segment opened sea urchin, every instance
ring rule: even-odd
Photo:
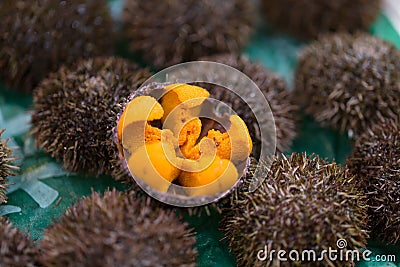
[[[19,229],[12,226],[10,222],[3,217],[0,217],[0,266],[32,267],[37,266],[37,258],[39,253],[37,249],[30,238],[22,233]]]
[[[347,163],[349,168],[358,178],[362,188],[367,196],[367,200],[369,215],[369,225],[372,231],[377,234],[380,238],[388,243],[396,243],[400,241],[400,137],[400,129],[399,120],[387,120],[382,123],[373,126],[359,137],[356,141],[352,155],[348,158]]]
[[[6,188],[6,184],[5,186],[6,178],[9,176],[15,175],[16,174],[12,171],[18,170],[18,167],[13,166],[12,161],[16,159],[14,158],[13,158],[11,149],[7,146],[7,139],[1,139],[1,136],[5,130],[4,129],[0,129],[0,204],[6,202],[6,194],[5,196]]]
[[[333,32],[356,32],[362,30],[367,30],[370,25],[377,16],[380,10],[381,0],[337,0],[335,1],[325,0],[262,0],[262,11],[266,20],[274,26],[289,33],[302,38],[316,38],[319,34]]]
[[[96,58],[79,61],[74,68],[62,67],[42,82],[34,92],[34,102],[32,120],[33,128],[32,132],[38,146],[61,162],[66,169],[74,172],[78,171],[88,174],[110,174],[115,166],[109,162],[117,159],[117,149],[113,142],[113,129],[116,125],[118,115],[122,110],[122,105],[128,96],[142,84],[151,74],[146,70],[142,70],[137,66],[119,58]]]
[[[276,130],[276,141],[277,149],[282,152],[290,146],[296,134],[296,114],[298,107],[294,104],[294,100],[292,95],[287,88],[285,81],[276,74],[268,70],[259,64],[251,62],[243,56],[231,54],[225,54],[201,58],[204,60],[213,61],[228,65],[242,72],[254,81],[264,95],[270,106],[274,118]],[[222,101],[232,107],[245,122],[248,128],[256,149],[261,146],[261,138],[257,120],[250,108],[240,97],[227,89],[213,85],[210,89],[211,96]],[[255,108],[260,105],[264,105],[264,101],[253,98],[252,103]],[[221,73],[221,78],[225,75]],[[219,74],[213,73],[214,76]],[[234,83],[232,86],[235,87]]]
[[[268,266],[278,263],[275,253],[272,257],[269,252],[282,250],[286,251],[287,262],[280,262],[285,266],[291,266],[300,262],[314,266],[320,265],[324,266],[331,265],[339,266],[349,264],[349,262],[339,261],[332,263],[328,257],[323,257],[318,261],[311,262],[312,258],[302,257],[304,250],[313,250],[319,259],[323,250],[338,249],[337,243],[339,239],[347,240],[347,245],[342,252],[365,246],[368,235],[365,230],[366,224],[366,206],[361,193],[356,186],[354,177],[347,170],[335,163],[327,162],[314,155],[309,156],[294,153],[288,158],[284,156],[274,161],[269,169],[264,169],[267,174],[261,186],[253,192],[242,191],[233,195],[231,207],[226,210],[227,214],[223,220],[221,226],[229,245],[237,259],[240,266]],[[295,249],[297,253],[288,253]]]
[[[370,126],[383,120],[393,118],[400,113],[400,52],[392,44],[367,34],[337,34],[323,37],[302,49],[295,79],[296,94],[308,112],[318,121],[325,125],[331,126],[343,132],[347,132],[350,136],[360,134]]]
[[[238,52],[247,42],[252,32],[254,14],[253,1],[241,0],[218,1],[200,0],[177,1],[173,0],[164,0],[150,1],[132,0],[126,2],[122,18],[126,35],[129,39],[132,50],[141,52],[146,60],[158,67],[164,67],[187,61],[195,60],[200,57],[219,53]]]
[[[132,193],[123,194],[114,190],[105,192],[104,196],[94,192],[91,197],[84,198],[79,203],[68,210],[64,216],[46,231],[40,246],[43,252],[41,261],[44,266],[171,266],[195,266],[197,251],[193,248],[195,241],[193,234],[188,228],[186,223],[182,223],[180,218],[176,216],[173,210],[165,210],[153,203],[150,198],[139,199]]]
[[[31,91],[49,72],[56,71],[61,65],[75,63],[77,59],[110,54],[113,49],[113,37],[112,20],[105,0],[76,0],[72,1],[40,0],[1,0],[0,5],[0,79],[7,85],[23,91]]]

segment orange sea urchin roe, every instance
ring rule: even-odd
[[[217,156],[218,156],[223,159],[226,159],[230,160],[231,154],[231,145],[230,138],[228,133],[222,133],[218,130],[211,130],[209,131],[208,132],[207,137],[211,139],[215,144],[217,151]]]
[[[164,116],[164,111],[161,105],[157,101],[156,99],[150,96],[139,96],[130,101],[123,112],[119,120],[118,127],[118,137],[121,143],[122,139],[122,135],[123,127],[128,125],[134,122],[141,121],[151,121],[160,119]]]
[[[200,136],[202,124],[199,118],[195,118],[185,124],[179,134],[178,142],[182,153],[187,159],[191,159],[195,160],[200,158],[200,151],[197,146],[195,146],[197,141]]]
[[[208,91],[200,87],[183,84],[174,84],[166,87],[167,93],[161,98],[161,104],[151,96],[141,96],[132,100],[122,115],[118,127],[118,137],[122,139],[122,147],[128,152],[128,165],[132,173],[153,188],[162,192],[166,192],[173,181],[187,188],[186,192],[190,195],[210,195],[225,191],[234,185],[239,177],[237,169],[235,164],[241,162],[250,155],[252,147],[252,142],[246,126],[239,116],[230,116],[231,125],[225,134],[213,129],[208,131],[206,136],[202,136],[202,122],[198,116],[203,102],[209,95]],[[162,119],[163,130],[151,125],[149,121]],[[182,156],[176,156],[180,150]]]
[[[139,147],[131,156],[128,161],[128,165],[130,169],[135,175],[137,177],[146,182],[152,188],[162,192],[166,192],[171,184],[180,174],[180,170],[172,164],[169,160],[170,159],[176,158],[174,148],[171,144],[165,143],[163,144],[159,141]]]
[[[226,159],[222,159],[217,156],[213,158],[212,163],[205,169],[201,171],[197,172],[191,172],[183,171],[180,175],[178,179],[179,183],[183,186],[188,187],[199,187],[209,185],[209,186],[196,189],[191,189],[188,191],[190,195],[212,195],[219,192],[223,192],[227,190],[233,186],[236,182],[238,178],[238,173],[236,168],[232,162]],[[206,161],[210,161],[207,157],[200,159]],[[199,164],[201,165],[201,161]]]
[[[164,110],[164,115],[162,121],[169,115],[171,111],[179,105],[183,103],[182,108],[193,108],[201,105],[205,99],[209,97],[209,92],[201,87],[185,84],[172,84],[165,87],[165,90],[168,92],[161,98],[161,104]]]
[[[162,130],[158,128],[151,126],[147,122],[143,121],[138,121],[130,124],[124,127],[123,136],[123,146],[129,153],[133,153],[137,148],[145,144],[152,143],[152,142],[161,141]]]

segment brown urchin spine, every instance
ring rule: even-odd
[[[120,166],[112,163],[117,163],[118,151],[113,140],[113,129],[117,123],[117,118],[122,109],[122,105],[130,94],[140,86],[151,75],[148,71],[128,62],[123,59],[110,57],[82,60],[73,68],[62,67],[58,72],[53,73],[38,86],[34,93],[34,102],[32,120],[33,129],[32,133],[38,146],[44,149],[44,151],[63,163],[64,167],[69,171],[80,172],[91,175],[111,174],[114,168],[120,168]]]
[[[390,244],[394,244],[400,242],[400,191],[399,193],[400,184],[400,119],[396,120],[387,120],[382,123],[373,126],[356,140],[354,150],[347,160],[347,164],[349,168],[358,178],[361,188],[367,196],[367,200],[369,215],[369,225],[372,231],[377,234],[379,238]]]
[[[87,58],[97,56],[110,55],[113,50],[113,22],[105,0],[84,0],[64,1],[42,0],[6,0],[0,2],[0,17],[1,21],[0,28],[0,79],[7,85],[22,91],[29,92],[49,73],[56,70],[63,64],[72,64],[81,58]]]
[[[3,217],[0,217],[0,266],[30,267],[38,266],[38,257],[39,253],[32,240],[27,236],[23,234],[20,230],[12,226],[10,222]]]
[[[336,34],[325,36],[304,48],[301,52],[295,80],[295,92],[299,100],[309,114],[313,115],[315,119],[325,125],[338,129],[342,132],[346,132],[350,136],[360,134],[370,126],[386,118],[393,118],[400,113],[400,61],[400,53],[392,44],[367,34]]]
[[[276,144],[278,152],[283,152],[288,149],[296,135],[296,124],[298,107],[294,102],[294,97],[287,87],[285,81],[276,74],[268,70],[259,64],[251,62],[244,56],[228,54],[205,57],[201,60],[213,61],[228,65],[242,72],[255,82],[268,101],[274,118],[276,130]],[[232,107],[245,122],[249,130],[255,148],[259,150],[261,143],[261,138],[257,120],[247,103],[246,103],[233,93],[224,88],[212,85],[207,85],[210,87],[211,97],[221,100]],[[257,100],[255,99],[253,104],[257,105]],[[265,104],[262,101],[260,105]]]
[[[267,21],[277,28],[301,38],[315,38],[321,34],[333,32],[355,32],[368,29],[368,28],[379,14],[382,0],[337,0],[335,1],[325,0],[261,0],[263,15]]]
[[[102,196],[98,193],[93,193],[91,197],[87,197],[71,208],[55,223],[46,231],[40,246],[43,252],[41,261],[44,266],[184,266],[195,266],[197,251],[193,248],[195,241],[193,233],[172,210],[166,210],[156,204],[149,198],[138,199],[133,192],[127,193],[121,193],[114,190],[108,191]]]
[[[15,175],[14,171],[18,170],[19,168],[15,166],[12,165],[12,162],[16,159],[12,156],[12,152],[11,150],[7,145],[7,139],[2,139],[1,136],[4,132],[5,131],[4,129],[0,129],[0,204],[6,202],[6,177]]]
[[[253,1],[242,0],[222,1],[193,0],[183,1],[164,0],[152,1],[131,0],[126,2],[122,18],[124,25],[125,34],[129,39],[132,50],[142,52],[144,58],[157,67],[164,67],[187,61],[195,60],[201,57],[220,53],[239,52],[248,41],[253,31],[254,10]]]
[[[348,250],[365,247],[367,237],[366,226],[366,208],[364,198],[356,186],[354,177],[348,171],[337,164],[327,162],[314,155],[309,156],[294,153],[288,158],[284,156],[275,160],[270,168],[262,167],[267,174],[261,186],[253,192],[245,191],[237,192],[232,195],[230,207],[225,210],[226,214],[221,223],[221,228],[230,247],[237,259],[240,266],[268,266],[273,265],[275,261],[269,261],[270,257],[264,262],[257,259],[257,252],[267,246],[269,251],[273,250],[277,251],[281,249],[286,251],[297,250],[300,254],[305,250],[314,250],[317,254],[330,247],[336,250],[338,239],[346,239]],[[333,263],[326,257],[323,261],[316,262],[298,261],[281,262],[282,266],[290,266],[294,264],[303,264],[313,266],[333,264],[340,266],[346,266],[350,262],[338,261]]]

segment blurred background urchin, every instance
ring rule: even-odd
[[[29,92],[50,72],[55,71],[63,64],[72,64],[79,59],[95,56],[108,55],[113,52],[113,24],[106,0],[73,0],[69,1],[49,0],[1,0],[0,5],[0,80],[8,86],[21,91]]]
[[[395,118],[400,112],[400,51],[392,44],[377,37],[360,33],[354,35],[341,33],[323,36],[301,50],[299,61],[295,76],[295,92],[298,100],[309,114],[310,114],[319,122],[348,134],[349,136],[358,135],[374,124],[385,119]]]
[[[194,250],[195,238],[192,231],[187,224],[182,222],[173,209],[165,209],[151,198],[137,198],[133,192],[123,193],[114,190],[105,192],[103,196],[95,192],[90,196],[81,200],[67,211],[61,218],[46,230],[43,239],[40,244],[42,251],[41,261],[44,266],[139,266],[145,267],[162,266],[195,266],[198,251]]]
[[[190,0],[184,1],[166,0],[147,1],[143,0],[126,0],[122,18],[125,35],[129,40],[130,49],[141,52],[145,60],[157,67],[166,67],[179,63],[198,59],[200,57],[219,53],[238,52],[248,41],[253,31],[255,7],[253,1],[243,0],[228,0],[224,1],[202,0]]]
[[[278,29],[282,30],[301,38],[315,38],[319,35],[334,32],[353,32],[367,30],[379,14],[381,7],[381,0],[337,0],[333,1],[329,0],[261,0],[261,9],[264,16],[265,20]]]

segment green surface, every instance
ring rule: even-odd
[[[19,178],[10,179],[10,182],[21,182],[26,187],[37,188],[31,185],[41,185],[36,193],[42,197],[53,194],[54,200],[47,208],[41,208],[35,200],[25,190],[19,189],[9,195],[8,205],[22,208],[20,212],[8,215],[13,224],[31,234],[34,240],[40,239],[44,229],[80,198],[90,194],[91,190],[101,191],[115,186],[123,190],[122,185],[114,181],[109,177],[82,177],[74,174],[66,175],[52,159],[35,150],[32,138],[27,134],[26,119],[30,117],[28,113],[31,102],[31,96],[22,96],[0,88],[0,128],[6,127],[14,137],[14,145],[19,147],[18,153],[23,160],[21,173]],[[292,85],[293,71],[296,65],[296,58],[298,49],[305,44],[288,36],[273,32],[268,27],[262,26],[254,37],[244,53],[254,60],[260,61],[265,66],[279,73]],[[351,148],[351,142],[345,137],[329,129],[323,128],[307,116],[300,115],[299,135],[289,152],[294,151],[310,153],[314,152],[324,157],[343,163]],[[219,216],[214,215],[209,218],[205,216],[200,218],[190,217],[185,218],[197,232],[197,246],[199,253],[198,266],[235,266],[234,258],[229,254],[227,246],[221,241],[222,235],[217,228]],[[391,41],[400,47],[400,39],[384,15],[380,16],[376,22],[371,28],[371,33]],[[387,246],[371,239],[368,246],[374,253],[389,254],[395,254],[400,261],[400,246]],[[388,263],[362,262],[356,266],[395,266]],[[112,1],[114,15],[120,11],[117,1]],[[40,172],[42,166],[54,166],[51,170]],[[5,210],[5,206],[0,206],[0,213]],[[126,53],[120,51],[120,55]]]

